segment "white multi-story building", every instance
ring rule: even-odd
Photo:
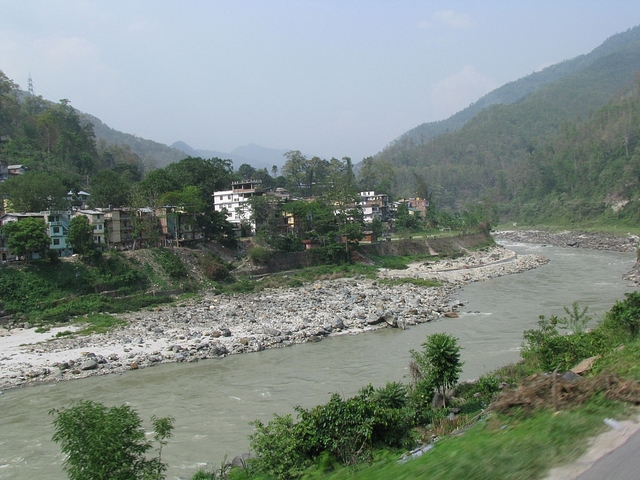
[[[233,225],[237,235],[242,235],[242,226],[249,226],[251,231],[246,233],[253,235],[256,229],[255,222],[251,219],[252,213],[250,205],[247,202],[250,197],[263,194],[264,190],[261,186],[261,181],[257,180],[242,181],[232,182],[232,190],[217,191],[212,194],[214,210],[220,212],[226,212],[227,217],[227,221]]]

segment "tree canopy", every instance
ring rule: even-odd
[[[7,237],[7,245],[12,252],[16,255],[28,259],[32,258],[32,253],[37,252],[41,257],[45,256],[51,241],[45,230],[46,226],[42,218],[28,217],[19,221],[7,222],[2,227],[2,234]]]

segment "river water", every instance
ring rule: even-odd
[[[74,400],[89,399],[111,406],[127,403],[137,411],[148,426],[149,416],[173,416],[175,420],[174,436],[163,452],[163,460],[170,464],[167,479],[188,478],[204,464],[219,465],[224,458],[248,451],[248,435],[253,431],[248,422],[257,419],[267,422],[275,414],[292,413],[295,405],[310,407],[327,401],[331,393],[351,396],[369,382],[378,388],[388,381],[405,381],[410,349],[420,349],[427,335],[438,332],[450,333],[459,338],[464,363],[462,380],[474,378],[518,359],[523,330],[536,327],[539,315],[564,315],[563,307],[577,301],[596,318],[634,288],[620,278],[634,264],[635,254],[559,248],[506,243],[519,254],[538,253],[550,259],[550,263],[531,271],[467,285],[455,297],[465,303],[459,318],[443,320],[413,327],[409,330],[387,329],[363,334],[331,337],[320,342],[187,364],[169,364],[127,373],[11,390],[0,396],[0,479],[29,479],[62,480],[67,478],[61,467],[63,457],[51,438],[53,433],[51,409],[67,406]]]

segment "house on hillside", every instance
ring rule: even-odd
[[[13,165],[8,165],[7,169],[8,171],[8,177],[21,175],[26,172],[26,168],[22,165],[20,164],[17,164]]]
[[[104,221],[105,241],[108,247],[115,247],[113,248],[128,250],[134,248],[134,240],[133,235],[134,227],[133,218],[136,214],[136,210],[132,208],[126,207],[124,208],[96,209],[104,213]]]
[[[49,211],[44,213],[44,219],[48,226],[48,234],[51,239],[51,244],[50,248],[58,253],[58,256],[64,257],[69,256],[73,253],[71,246],[68,245],[67,241],[67,237],[70,225],[70,216],[69,212],[61,211]]]
[[[73,216],[82,215],[88,218],[90,224],[93,228],[93,241],[102,248],[105,244],[105,216],[103,212],[98,210],[88,210],[79,209],[74,211]]]
[[[212,194],[213,204],[215,211],[222,212],[226,212],[228,222],[232,224],[237,236],[245,235],[250,236],[255,234],[256,228],[255,221],[252,220],[252,213],[250,205],[246,202],[253,196],[259,196],[265,194],[265,189],[261,187],[261,180],[234,181],[231,186],[231,190],[217,191]]]
[[[10,222],[18,222],[26,218],[40,218],[43,222],[43,229],[47,228],[44,222],[44,214],[38,213],[5,213],[0,216],[0,260],[3,262],[10,261],[19,259],[11,252],[7,244],[7,239],[2,236],[2,231],[1,227]],[[32,252],[32,258],[35,259],[40,258],[39,252]]]
[[[194,214],[189,214],[179,207],[171,206],[164,206],[155,209],[155,214],[159,222],[159,226],[161,234],[164,238],[164,246],[177,246],[192,245],[204,239],[204,235],[196,227],[196,219]]]
[[[365,191],[359,193],[359,206],[361,207],[363,214],[363,219],[365,223],[370,223],[375,219],[384,222],[389,220],[389,208],[388,195],[377,193],[374,191]]]

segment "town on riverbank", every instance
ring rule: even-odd
[[[170,362],[190,362],[310,342],[318,342],[328,335],[355,334],[381,328],[403,328],[456,315],[455,293],[463,284],[521,272],[543,265],[548,260],[538,255],[520,255],[498,245],[458,257],[437,261],[420,261],[411,263],[404,269],[380,268],[375,279],[361,276],[317,280],[294,287],[266,289],[256,293],[225,295],[206,292],[190,301],[117,315],[126,323],[104,334],[73,335],[80,325],[61,325],[39,334],[27,325],[0,330],[0,389],[130,371]],[[496,232],[496,238],[525,242],[624,251],[635,248],[635,239],[631,237],[616,237],[567,233],[562,236],[540,232]]]

